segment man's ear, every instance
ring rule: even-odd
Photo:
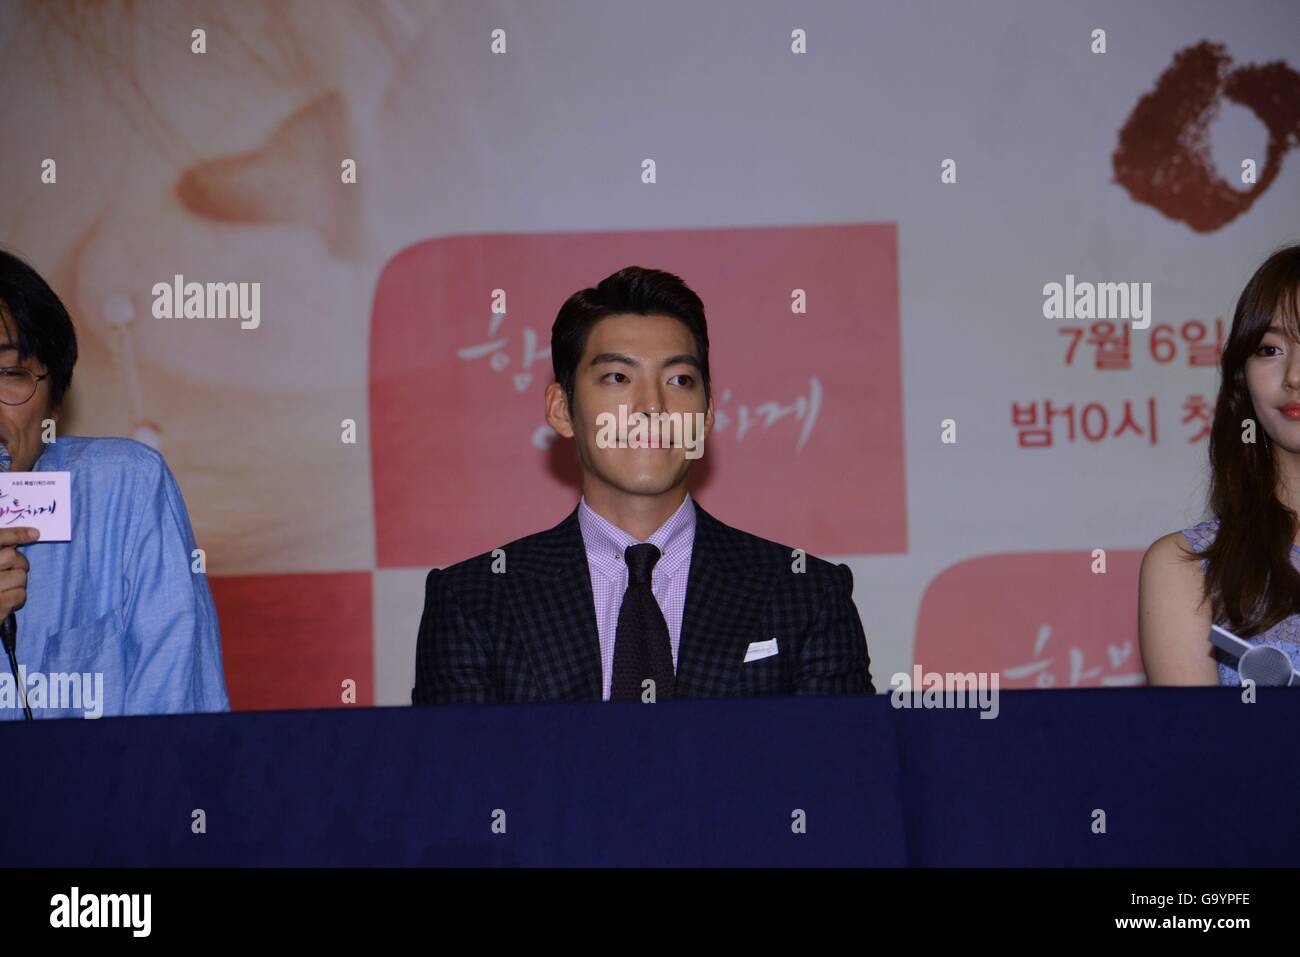
[[[704,425],[704,432],[703,437],[706,438],[711,434],[714,424],[714,403],[712,397],[710,396],[705,416]]]
[[[545,393],[544,415],[549,425],[561,436],[567,438],[573,438],[575,433],[572,423],[569,405],[563,387],[558,383],[553,382],[547,386]]]

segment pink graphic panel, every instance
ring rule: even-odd
[[[1106,573],[1093,574],[1091,550],[1002,554],[974,558],[945,569],[930,582],[924,594],[918,618],[914,661],[926,672],[1000,672],[1000,688],[1125,686],[1145,683],[1137,637],[1138,574],[1143,552],[1132,550],[1106,550]]]
[[[702,457],[692,468],[692,490],[703,506],[727,523],[819,554],[901,553],[907,546],[901,404],[897,246],[894,224],[811,227],[464,236],[426,241],[395,255],[381,275],[374,302],[370,363],[371,437],[378,566],[424,567],[455,562],[558,522],[574,506],[581,491],[573,443],[554,436],[543,419],[543,390],[553,379],[549,356],[550,326],[567,296],[630,264],[665,269],[682,277],[705,302],[709,324],[714,399],[719,421]],[[495,289],[506,292],[506,314],[491,312]],[[794,290],[806,294],[806,314],[791,312]]]
[[[356,705],[374,705],[372,572],[246,576],[212,576],[209,580],[221,627],[225,675],[232,710],[344,707],[342,681],[350,678],[356,682]]]

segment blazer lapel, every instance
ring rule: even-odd
[[[746,560],[745,536],[714,518],[695,503],[697,520],[679,646],[674,696],[689,697],[709,697],[725,694],[738,676],[746,645],[760,629],[764,580],[752,563]]]
[[[513,578],[512,612],[543,701],[601,700],[603,688],[599,638],[585,548],[576,508],[555,528],[520,541],[507,551],[507,574]],[[739,673],[746,645],[760,630],[765,580],[749,557],[746,536],[718,521],[695,502],[697,520],[679,646],[675,683],[675,697],[712,697],[728,693]]]
[[[564,521],[547,532],[522,541],[507,552],[507,574],[516,573],[513,615],[524,646],[527,650],[541,698],[550,701],[602,700],[602,676],[599,639],[586,554],[576,507]]]

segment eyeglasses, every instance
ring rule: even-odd
[[[49,373],[37,374],[23,367],[0,368],[0,403],[12,406],[21,405],[30,400],[37,390],[40,381],[48,377]]]

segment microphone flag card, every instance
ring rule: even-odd
[[[39,541],[70,541],[71,522],[70,505],[70,473],[65,471],[42,472],[0,472],[0,528],[21,527],[33,527],[40,531]]]

